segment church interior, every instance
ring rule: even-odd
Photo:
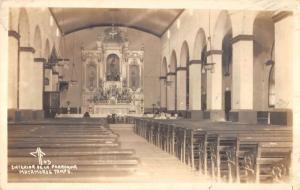
[[[187,9],[70,8],[56,8],[11,7],[8,13],[8,94],[7,111],[8,133],[7,168],[8,182],[182,182],[205,183],[210,182],[233,183],[289,183],[292,175],[293,125],[293,79],[294,43],[293,32],[294,16],[292,11],[262,11]]]

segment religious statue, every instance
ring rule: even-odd
[[[112,54],[108,56],[107,61],[107,80],[110,81],[119,81],[120,79],[120,73],[119,69],[120,69],[119,57],[115,54]]]

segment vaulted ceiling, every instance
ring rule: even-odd
[[[121,26],[133,28],[149,33],[159,37],[163,35],[164,33],[183,11],[183,9],[110,9],[88,8],[50,8],[50,12],[51,12],[58,25],[61,30],[65,35],[70,33],[84,29],[101,26]]]

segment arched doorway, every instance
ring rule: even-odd
[[[274,45],[275,37],[274,32],[275,28],[274,23],[272,19],[272,13],[268,12],[262,12],[257,15],[254,21],[253,32],[254,37],[253,52],[254,61],[253,70],[253,76],[254,80],[253,87],[253,108],[256,110],[267,110],[270,108],[275,106],[275,84],[274,71],[275,67],[274,58]]]
[[[188,110],[189,108],[189,73],[188,69],[189,59],[189,50],[187,42],[185,41],[182,45],[181,49],[180,58],[180,63],[179,67],[177,71],[177,110],[182,110],[180,111]]]

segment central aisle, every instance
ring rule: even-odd
[[[116,133],[120,135],[119,140],[121,143],[122,148],[129,149],[133,149],[137,152],[133,155],[141,160],[138,168],[136,172],[132,176],[123,178],[122,181],[126,179],[129,182],[181,182],[179,183],[190,182],[196,183],[203,182],[208,182],[208,180],[202,175],[195,171],[193,171],[186,165],[181,163],[178,159],[163,151],[157,147],[149,143],[144,139],[133,132],[133,128],[128,125],[116,125],[111,126],[111,130]]]

